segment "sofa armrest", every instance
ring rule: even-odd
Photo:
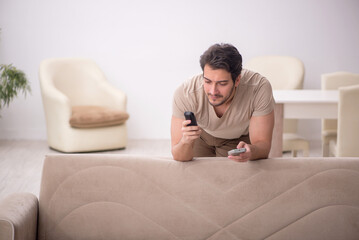
[[[38,201],[37,197],[30,193],[16,193],[10,195],[4,199],[0,200],[0,239],[5,240],[21,240],[19,239],[35,240],[37,232]]]

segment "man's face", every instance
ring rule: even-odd
[[[223,69],[212,69],[207,63],[204,68],[203,74],[204,82],[203,84],[205,93],[207,94],[208,100],[211,105],[216,107],[231,101],[234,94],[234,89],[238,86],[239,82],[239,77],[234,84],[230,73]]]

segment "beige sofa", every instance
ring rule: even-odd
[[[45,157],[39,202],[35,195],[22,193],[12,195],[0,202],[0,239],[87,239],[206,239],[210,240],[227,239],[359,239],[359,158],[280,158],[241,163],[231,161],[226,158],[199,158],[189,162],[177,162],[168,158],[109,154],[86,154],[82,155],[54,155]]]

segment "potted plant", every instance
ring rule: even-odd
[[[11,65],[0,64],[0,111],[4,106],[8,106],[11,101],[17,96],[19,92],[21,92],[26,95],[27,92],[31,92],[31,89],[27,79],[23,71],[17,69],[13,66],[10,64]]]
[[[21,92],[26,95],[27,92],[31,93],[31,89],[28,81],[23,71],[17,69],[11,64],[7,65],[3,64],[0,64],[0,111],[4,106],[8,106],[11,101]]]

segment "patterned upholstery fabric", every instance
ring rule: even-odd
[[[359,158],[280,158],[241,163],[234,162],[225,158],[199,158],[189,162],[177,162],[169,158],[112,154],[52,155],[45,157],[39,202],[33,194],[17,193],[10,196],[0,202],[0,239],[56,240],[141,239],[231,240],[246,239],[359,239]]]
[[[96,155],[60,155],[46,156],[40,195],[39,239],[212,239],[358,239],[359,233],[359,158],[326,158],[270,159],[244,163],[233,162],[225,158],[199,158],[189,162],[177,162],[168,158],[102,154]]]

